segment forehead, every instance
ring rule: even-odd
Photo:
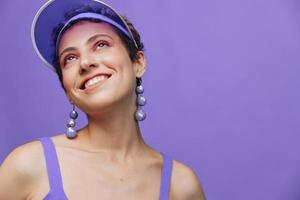
[[[60,47],[65,45],[69,43],[70,42],[74,42],[74,40],[78,41],[83,41],[94,35],[98,34],[102,34],[107,35],[117,40],[119,39],[118,35],[115,30],[112,26],[104,22],[96,22],[84,20],[77,22],[70,27],[66,31],[61,38],[59,45]]]

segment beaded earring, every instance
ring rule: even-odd
[[[72,139],[76,137],[77,136],[77,132],[74,128],[76,124],[76,119],[78,118],[78,114],[76,110],[75,111],[75,106],[73,103],[73,108],[69,115],[70,118],[67,123],[67,127],[66,136],[70,139]]]
[[[141,78],[137,78],[137,85],[136,89],[137,99],[137,111],[135,113],[135,118],[137,121],[141,121],[145,120],[146,116],[146,114],[144,110],[142,110],[142,106],[145,106],[146,104],[146,99],[142,94],[144,93],[144,89],[142,85],[142,80]]]

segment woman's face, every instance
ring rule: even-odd
[[[141,77],[145,70],[145,62],[144,55],[141,51],[138,61],[133,63],[130,58],[125,46],[120,38],[110,25],[105,23],[99,23],[87,21],[81,21],[70,28],[65,32],[61,39],[58,50],[59,56],[59,61],[63,77],[63,82],[68,98],[85,112],[91,114],[92,112],[99,111],[124,103],[128,105],[133,100],[135,93],[135,89],[136,77]]]

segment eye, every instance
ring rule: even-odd
[[[96,49],[100,49],[105,48],[109,46],[109,43],[106,41],[100,40],[102,41],[97,42],[96,45]]]
[[[72,62],[78,58],[74,55],[69,55],[65,57],[63,61],[63,64],[66,65]]]

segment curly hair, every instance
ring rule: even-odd
[[[118,29],[113,26],[112,27],[113,29],[120,38],[122,42],[125,46],[129,56],[132,62],[135,62],[138,58],[138,52],[140,51],[144,51],[144,45],[141,40],[140,34],[139,33],[134,26],[128,19],[126,16],[122,16],[122,17],[127,24],[130,30],[137,45],[137,48],[135,45],[133,41],[125,35]],[[56,44],[58,37],[60,31],[68,20],[74,16],[75,16],[82,13],[89,12],[98,13],[107,16],[113,20],[120,23],[120,19],[113,13],[108,9],[104,8],[100,9],[96,9],[92,7],[87,5],[88,6],[84,6],[71,10],[65,14],[65,21],[59,24],[53,29],[52,34],[52,46],[53,44],[56,48]],[[56,52],[53,52],[52,59],[52,63],[56,70],[56,74],[57,74],[62,87],[65,90],[63,83],[63,77],[61,69],[59,62],[59,57]],[[80,22],[82,20],[78,20],[71,23],[64,29],[66,31],[67,29],[75,24]],[[85,21],[99,22],[103,22],[103,21],[95,19],[85,19]],[[137,82],[139,81],[137,78]]]

